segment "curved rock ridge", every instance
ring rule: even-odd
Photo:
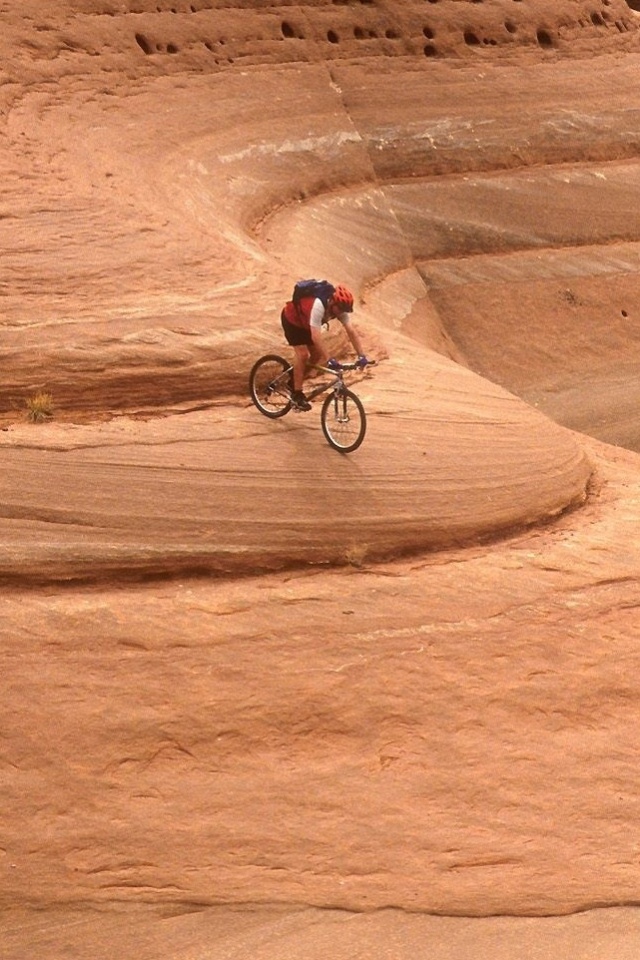
[[[365,445],[355,457],[339,456],[324,443],[316,417],[290,416],[286,423],[267,422],[252,408],[218,408],[213,412],[158,422],[144,430],[134,423],[68,429],[50,427],[39,441],[15,427],[0,440],[4,463],[0,487],[0,529],[5,547],[0,564],[0,578],[42,580],[79,579],[201,572],[227,574],[312,564],[362,562],[502,534],[555,515],[584,501],[592,467],[571,436],[509,395],[447,361],[410,360],[399,351],[389,367],[355,386],[371,418]],[[322,523],[309,514],[309,477],[330,488],[331,519]],[[66,491],[64,502],[51,504],[50,487]]]
[[[561,169],[544,177],[478,181],[474,174],[554,162],[612,161],[633,156],[638,113],[633,57],[623,62],[602,57],[590,112],[566,108],[579,96],[584,77],[580,64],[549,65],[542,76],[529,66],[497,69],[491,85],[500,93],[498,109],[473,75],[436,70],[411,72],[411,85],[397,91],[399,73],[341,66],[332,81],[322,66],[288,67],[279,71],[191,79],[188,88],[159,80],[139,85],[127,97],[127,114],[115,109],[116,94],[89,96],[70,87],[59,94],[34,88],[10,113],[5,167],[9,216],[0,222],[0,246],[5,266],[3,308],[6,367],[0,394],[5,409],[21,406],[28,389],[40,386],[53,392],[60,410],[129,410],[164,402],[204,400],[246,392],[246,372],[258,352],[281,342],[274,325],[284,296],[299,273],[333,272],[365,292],[378,280],[423,258],[476,255],[486,243],[495,251],[633,237],[635,200],[631,163],[616,172],[601,169],[568,178]],[[253,231],[281,205],[290,206],[348,186],[366,192],[314,206],[289,236]],[[11,194],[19,176],[21,156],[29,158],[33,191]],[[391,183],[408,176],[438,178],[408,189]],[[606,188],[608,200],[593,223],[589,218],[594,199]],[[450,168],[470,181],[441,180]],[[529,205],[543,182],[546,201]],[[155,110],[157,84],[162,89],[163,113]],[[301,258],[300,231],[310,232]],[[285,92],[290,82],[296,91],[295,104]],[[328,213],[339,209],[341,219],[328,221]],[[380,317],[384,329],[397,317]],[[428,212],[431,202],[447,212]],[[42,255],[55,248],[55,261]],[[222,122],[230,108],[234,122]],[[449,103],[460,105],[452,117]],[[111,270],[119,271],[115,289]]]
[[[2,904],[175,904],[304,903],[362,912],[388,907],[460,916],[557,914],[636,899],[638,886],[631,822],[637,805],[636,634],[638,563],[635,539],[640,493],[636,455],[592,443],[590,449],[601,487],[581,511],[505,543],[370,566],[355,558],[350,568],[227,581],[179,579],[124,590],[107,583],[90,590],[5,590],[2,608],[4,697],[2,703],[3,811]]]
[[[253,78],[224,83],[226,109],[237,104],[237,124],[203,136],[221,108],[205,99],[183,117],[198,88],[203,97],[223,84],[215,80],[165,90],[161,123],[152,110],[154,91],[143,86],[125,123],[99,124],[101,102],[76,105],[86,129],[85,143],[70,156],[56,155],[65,191],[71,189],[73,172],[83,175],[75,205],[98,245],[82,260],[76,247],[87,238],[75,229],[60,237],[60,220],[36,208],[33,219],[55,233],[69,258],[55,262],[61,304],[68,312],[79,281],[86,277],[79,313],[28,321],[21,293],[36,256],[28,244],[16,259],[14,341],[11,369],[34,378],[32,339],[38,335],[40,362],[51,362],[52,376],[41,382],[61,405],[109,408],[128,394],[128,406],[200,399],[210,381],[214,400],[245,391],[247,372],[257,354],[277,342],[279,306],[275,291],[287,265],[293,276],[322,269],[361,288],[428,254],[450,253],[456,210],[440,215],[445,227],[432,235],[418,212],[439,184],[427,184],[403,205],[403,187],[379,182],[376,167],[391,171],[386,155],[395,156],[395,172],[410,169],[415,144],[370,124],[358,101],[362,71],[345,72],[339,87],[318,67],[295,71],[298,104],[314,103],[294,138],[286,137],[291,121],[288,98],[276,95],[280,83],[266,77],[258,98],[243,97]],[[461,367],[438,360],[395,333],[391,325],[401,319],[394,306],[386,316],[361,315],[372,354],[390,358],[362,388],[371,423],[367,442],[354,465],[307,441],[313,420],[268,424],[252,409],[225,422],[222,436],[213,418],[209,436],[183,446],[162,426],[137,425],[135,445],[113,442],[106,426],[96,433],[99,455],[86,452],[84,436],[59,442],[53,429],[35,451],[12,430],[6,436],[4,527],[10,547],[0,565],[0,576],[61,579],[203,571],[221,574],[309,563],[345,562],[358,540],[361,554],[372,559],[491,536],[552,517],[584,500],[592,468],[575,439],[508,394],[477,381]],[[285,207],[252,236],[250,230],[280,197],[374,176],[375,186]],[[309,476],[335,480],[331,515],[340,535],[337,541],[307,518]],[[476,120],[441,123],[430,99],[423,113],[452,150],[464,151]],[[127,274],[114,297],[101,270],[107,242],[114,268],[131,262],[143,239],[145,260]],[[512,117],[504,113],[486,135],[492,151],[507,156]],[[64,508],[49,512],[47,489],[27,479],[45,474],[70,491]],[[14,137],[42,107],[37,95],[14,111]],[[266,477],[254,466],[257,456],[267,463],[270,448],[279,449],[285,468]],[[42,132],[59,130],[62,108],[53,107],[44,115]],[[177,300],[165,284],[187,270],[189,277]],[[482,248],[502,226],[497,218],[474,240]],[[131,297],[137,310],[114,321],[112,312]],[[166,315],[147,330],[139,327],[160,305]],[[139,270],[144,269],[148,306],[139,306]],[[536,243],[531,226],[523,220],[519,242]],[[212,274],[224,272],[221,282],[209,287],[204,267]],[[51,306],[43,277],[35,294]],[[137,199],[134,211],[123,214],[123,197]],[[431,158],[443,151],[424,135]],[[263,110],[276,99],[267,131]],[[474,183],[451,184],[464,197]],[[72,489],[81,462],[85,482]],[[148,459],[142,475],[137,442]],[[80,219],[62,195],[60,207]],[[207,314],[214,303],[223,305],[222,313]],[[247,147],[248,129],[259,139]],[[50,547],[51,523],[58,532]],[[292,539],[291,526],[305,533]]]

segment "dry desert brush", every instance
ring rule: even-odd
[[[49,420],[53,417],[53,399],[50,393],[43,392],[38,392],[26,400],[27,414],[27,419],[32,422],[39,423]]]

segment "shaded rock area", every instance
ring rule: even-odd
[[[390,949],[398,960],[410,960],[417,956],[427,956],[433,960],[466,960],[470,957],[498,956],[518,960],[544,960],[555,950],[579,960],[590,960],[594,955],[633,960],[637,948],[638,920],[636,911],[622,908],[594,911],[565,918],[550,917],[543,919],[499,917],[482,920],[410,914],[400,917],[394,910],[360,914],[310,908],[258,908],[249,906],[244,909],[222,908],[195,909],[186,914],[152,906],[142,910],[122,908],[105,913],[94,910],[49,911],[48,916],[9,914],[7,918],[10,929],[5,938],[10,944],[8,957],[29,956],[13,950],[13,931],[28,929],[32,946],[44,960],[57,960],[62,949],[78,951],[78,945],[91,944],[86,954],[98,960],[112,958],[116,943],[121,955],[153,960],[160,955],[175,960],[190,957],[251,957],[257,960],[280,960],[284,956],[320,960],[329,953],[338,960],[366,960]]]
[[[0,946],[10,959],[84,957],[410,958],[636,957],[640,876],[634,832],[638,800],[638,522],[640,515],[638,385],[639,12],[630,0],[410,0],[292,4],[10,0],[1,4],[0,377],[0,660],[5,691],[0,711]],[[294,282],[306,274],[348,283],[356,294],[355,321],[376,367],[351,379],[369,417],[365,444],[347,457],[326,445],[316,411],[268,421],[249,401],[247,373],[261,353],[289,354],[277,318]],[[26,404],[39,391],[51,396],[54,417],[29,423]],[[338,330],[329,330],[331,353],[348,356]]]

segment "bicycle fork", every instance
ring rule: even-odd
[[[345,393],[342,389],[338,388],[334,390],[333,399],[333,404],[335,419],[337,423],[345,423],[349,421],[347,398]]]

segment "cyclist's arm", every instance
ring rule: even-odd
[[[350,320],[348,314],[343,314],[340,318],[341,322],[353,348],[358,356],[364,356],[364,351],[363,346],[359,334]],[[346,316],[346,320],[342,318]]]
[[[325,307],[322,301],[318,297],[313,302],[309,316],[309,323],[311,330],[316,329],[321,332],[323,322],[325,318]]]
[[[326,365],[328,358],[322,335],[322,325],[325,314],[325,307],[321,300],[317,298],[313,304],[310,315],[309,326],[315,357],[315,362],[321,365]]]
[[[315,358],[315,362],[320,365],[325,366],[328,359],[328,355],[323,340],[321,329],[311,326],[310,330]]]

